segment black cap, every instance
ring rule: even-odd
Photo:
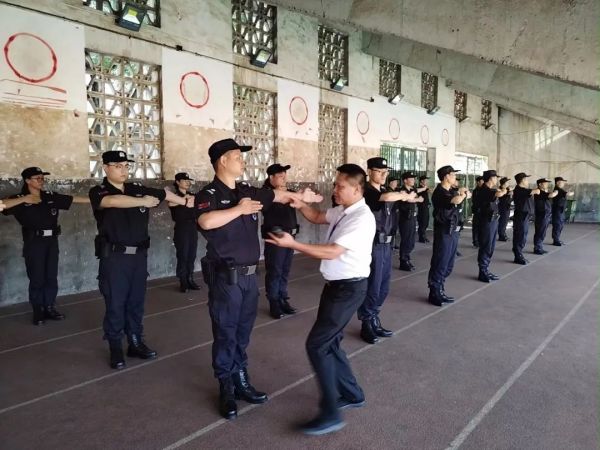
[[[541,178],[536,181],[536,184],[539,184],[547,182],[551,182],[552,181],[545,178]]]
[[[517,183],[519,183],[523,180],[522,179],[532,176],[522,172],[517,174],[516,173],[515,177],[514,177]]]
[[[129,159],[125,151],[116,151],[107,151],[102,154],[102,158],[103,164],[115,163],[124,162],[134,162],[133,160]]]
[[[21,172],[23,179],[27,179],[37,175],[51,175],[49,174],[51,173],[42,171],[42,169],[38,167],[28,167]]]
[[[419,181],[430,179],[428,176],[424,175],[419,177]]]
[[[387,161],[385,158],[379,157],[374,157],[367,160],[367,168],[370,169],[386,169],[388,168]]]
[[[356,164],[350,163],[346,163],[336,168],[337,171],[341,173],[350,175],[352,176],[360,174],[364,176],[366,178],[367,175],[363,168]]]
[[[388,183],[390,183],[394,181],[399,181],[399,179],[396,175],[395,177],[391,177],[388,179]]]
[[[478,182],[484,179],[484,177],[482,176],[478,176],[475,178],[476,182]]]
[[[555,184],[556,183],[560,181],[566,182],[568,181],[561,177],[555,177],[554,182],[555,180]]]
[[[267,175],[274,175],[278,173],[285,172],[291,168],[291,166],[289,165],[282,166],[281,164],[277,163],[270,165],[266,170]]]
[[[455,169],[451,166],[449,164],[438,169],[437,172],[438,178],[441,180],[447,175],[451,173],[461,172],[460,171]]]
[[[416,176],[413,172],[407,171],[409,172],[404,172],[402,175],[402,180],[404,180],[410,178],[416,178]]]
[[[496,171],[494,170],[488,170],[483,172],[483,177],[482,175],[483,180],[488,181],[490,178],[498,176]]]
[[[229,138],[214,142],[209,148],[208,152],[212,165],[216,161],[223,155],[229,151],[238,149],[242,152],[246,152],[251,150],[252,146],[239,145],[235,140]]]
[[[185,180],[190,181],[194,181],[189,175],[187,172],[180,172],[175,175],[175,180],[178,181]]]
[[[500,184],[501,185],[507,182],[508,180],[509,182],[509,178],[505,177],[502,177],[499,182]]]

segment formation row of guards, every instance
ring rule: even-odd
[[[23,229],[23,254],[29,279],[29,300],[33,309],[33,324],[40,325],[46,320],[64,320],[64,315],[56,310],[59,223],[58,214],[75,203],[90,203],[97,223],[95,249],[99,264],[99,289],[107,305],[102,328],[110,350],[110,368],[123,369],[126,364],[122,346],[123,335],[128,339],[127,356],[145,359],[157,357],[157,352],[149,347],[143,337],[143,318],[147,271],[149,209],[167,200],[175,223],[175,242],[180,290],[199,289],[193,278],[198,230],[207,241],[206,256],[201,259],[202,277],[208,286],[209,308],[213,333],[212,366],[219,383],[219,413],[228,420],[237,417],[237,399],[256,404],[268,401],[267,394],[254,388],[249,379],[247,350],[258,307],[257,267],[260,256],[258,213],[265,215],[260,235],[265,239],[266,292],[271,316],[277,319],[297,311],[289,302],[288,279],[294,250],[321,260],[320,270],[325,280],[316,320],[306,340],[306,350],[321,389],[320,414],[300,428],[306,434],[324,434],[343,428],[342,409],[364,406],[365,396],[340,345],[345,327],[355,313],[362,324],[360,336],[371,345],[393,333],[381,324],[380,313],[389,291],[394,236],[400,231],[400,270],[416,270],[409,257],[415,245],[415,224],[419,222],[419,241],[428,242],[425,232],[431,203],[433,207],[433,249],[428,280],[430,303],[440,306],[454,301],[444,290],[445,281],[452,271],[462,220],[462,206],[471,193],[457,182],[455,169],[446,165],[437,171],[439,181],[430,198],[425,176],[415,188],[416,176],[409,171],[402,175],[402,186],[392,189],[384,187],[388,173],[387,160],[379,157],[368,159],[367,171],[355,164],[345,164],[337,168],[333,197],[336,206],[321,210],[310,205],[324,199],[308,188],[295,192],[286,189],[288,165],[274,164],[267,169],[268,178],[260,189],[238,181],[244,170],[243,153],[252,149],[227,138],[211,145],[208,151],[215,173],[214,180],[195,194],[190,191],[192,181],[185,171],[175,175],[175,191],[149,188],[137,182],[127,182],[130,161],[124,151],[108,151],[102,155],[105,178],[83,198],[44,190],[45,172],[36,166],[24,169],[22,193],[0,201],[2,213],[15,216]],[[477,220],[479,280],[489,282],[499,278],[488,270],[505,204],[500,199],[512,198],[515,203],[513,246],[516,263],[526,264],[523,254],[530,214],[536,217],[536,252],[541,252],[548,217],[552,216],[554,244],[559,246],[566,193],[563,180],[558,177],[554,191],[547,191],[547,180],[538,180],[538,189],[527,188],[527,174],[517,173],[515,190],[508,188],[504,178],[497,188],[498,175],[492,170],[485,172],[474,196]],[[308,244],[295,240],[299,230],[297,211],[311,223],[329,225],[324,243]]]

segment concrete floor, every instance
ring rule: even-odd
[[[317,262],[302,256],[295,257],[290,285],[292,302],[301,312],[281,320],[270,319],[263,294],[250,349],[250,372],[254,385],[269,392],[269,403],[252,407],[240,401],[241,415],[232,423],[221,419],[216,410],[217,388],[210,366],[211,331],[206,302],[207,289],[189,294],[178,293],[173,279],[152,281],[147,293],[146,340],[160,352],[154,361],[129,360],[127,369],[116,373],[107,367],[107,351],[100,328],[104,306],[97,292],[59,298],[59,303],[68,320],[33,328],[27,304],[0,309],[0,449],[159,449],[163,448],[402,449],[597,449],[597,425],[599,254],[597,225],[568,225],[564,231],[565,247],[546,246],[550,253],[544,256],[528,255],[530,266],[512,264],[511,242],[498,244],[491,269],[503,278],[491,285],[477,282],[476,254],[465,231],[460,247],[463,254],[447,284],[447,292],[457,297],[457,303],[440,309],[426,303],[426,281],[431,245],[417,244],[413,258],[418,270],[411,274],[393,269],[392,290],[381,316],[384,325],[397,333],[375,345],[367,345],[358,338],[359,322],[355,320],[348,326],[344,346],[367,397],[366,407],[346,412],[347,426],[339,432],[321,437],[307,437],[294,430],[297,424],[315,415],[318,393],[304,349],[304,339],[313,322],[322,285]]]

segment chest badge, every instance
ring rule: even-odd
[[[51,208],[50,211],[53,216],[56,216],[58,213],[57,209],[53,208]]]
[[[139,207],[139,211],[142,213],[144,213],[148,210],[144,207]]]

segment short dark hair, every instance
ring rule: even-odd
[[[364,188],[366,183],[366,178],[367,174],[361,167],[355,164],[349,163],[338,166],[336,170],[340,173],[345,175],[347,179],[352,180],[356,184],[360,186],[362,192],[364,192]]]

